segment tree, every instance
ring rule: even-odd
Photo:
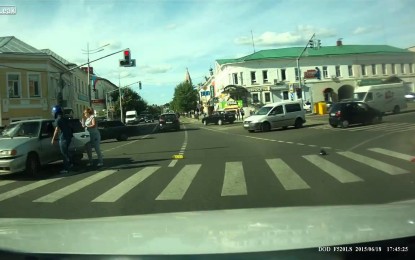
[[[187,112],[196,109],[198,97],[198,91],[194,89],[192,85],[188,82],[183,82],[176,86],[174,94],[173,100],[170,105],[171,109],[177,112]]]
[[[130,88],[128,87],[123,87],[125,88],[121,88],[123,112],[127,112],[125,111],[136,110],[138,114],[146,110],[148,105],[146,101],[142,99],[142,97],[136,92]],[[114,106],[115,114],[119,116],[120,115],[119,98],[119,92],[117,91],[112,94],[112,100],[115,100]]]

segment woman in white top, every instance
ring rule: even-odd
[[[93,162],[92,159],[92,147],[94,147],[96,153],[97,153],[98,158],[98,162],[97,167],[103,166],[103,159],[100,147],[101,136],[99,131],[97,127],[97,123],[94,115],[94,111],[90,108],[87,108],[84,112],[83,120],[82,122],[84,127],[86,128],[90,135],[90,142],[86,147],[89,162],[88,162],[87,166],[91,166]]]

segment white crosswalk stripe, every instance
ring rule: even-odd
[[[168,185],[156,199],[157,200],[180,200],[182,199],[193,180],[200,168],[202,164],[195,164],[193,165],[185,165],[182,169]]]
[[[221,196],[228,196],[247,195],[247,190],[244,172],[242,162],[226,162],[225,169],[224,181],[223,183]]]
[[[63,198],[74,193],[79,190],[112,174],[117,171],[113,170],[105,170],[86,178],[79,181],[63,188],[52,193],[35,200],[33,201],[36,202],[42,202],[51,203]]]
[[[138,185],[148,177],[158,170],[161,167],[146,167],[140,171],[125,180],[106,192],[95,199],[91,202],[115,202],[128,192]]]
[[[360,162],[360,163],[365,164],[376,169],[384,172],[391,175],[395,175],[408,173],[408,171],[404,169],[397,167],[369,157],[358,154],[351,152],[347,151],[345,152],[338,152],[338,154],[342,155],[350,159]]]
[[[0,181],[0,186],[4,186],[11,183],[15,182],[16,181],[8,180],[2,180],[4,181]]]
[[[380,148],[369,148],[368,150],[378,153],[382,154],[396,158],[405,160],[406,161],[410,161],[410,160],[415,157],[413,156],[401,153],[394,151],[389,150]]]
[[[337,180],[342,183],[356,182],[363,181],[361,178],[346,170],[327,160],[323,158],[318,155],[306,155],[308,156],[303,156],[304,158],[330,175]]]
[[[26,185],[10,191],[0,194],[0,201],[15,197],[24,193],[41,187],[51,183],[59,180],[63,178],[57,178],[55,179],[51,179],[43,180]]]
[[[279,159],[266,159],[266,161],[269,166],[277,178],[286,190],[308,189],[310,188],[306,182],[298,175],[297,175],[295,171],[290,168],[283,160]]]

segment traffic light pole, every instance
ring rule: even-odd
[[[304,48],[301,53],[296,60],[297,64],[298,79],[299,85],[300,88],[303,89],[301,83],[301,78],[300,63],[300,59],[308,47],[308,46],[315,36],[315,33],[314,33]],[[302,97],[302,106],[304,106],[304,100]],[[310,94],[311,99],[312,101],[312,95]],[[313,106],[313,102],[311,101],[311,102]]]

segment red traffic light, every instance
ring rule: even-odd
[[[130,56],[130,51],[129,50],[125,50],[124,52],[124,56]]]

